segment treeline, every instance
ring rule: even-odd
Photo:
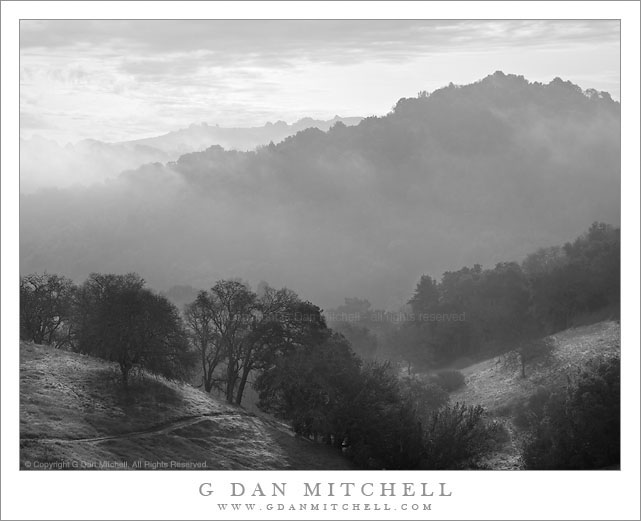
[[[245,283],[234,280],[220,280],[208,291],[200,291],[195,300],[185,306],[183,314],[164,296],[151,291],[139,275],[92,274],[78,287],[70,279],[54,274],[43,273],[20,277],[20,335],[23,340],[49,344],[98,357],[118,363],[124,385],[134,370],[147,370],[172,378],[186,379],[196,371],[201,371],[202,385],[207,392],[217,388],[224,391],[228,402],[240,404],[250,373],[266,368],[269,361],[287,345],[296,342],[307,342],[314,329],[325,328],[320,309],[310,303],[301,301],[295,293],[287,289],[275,290],[264,283],[256,293]]]
[[[346,299],[345,305],[333,310],[330,316],[339,318],[333,326],[355,342],[363,356],[404,360],[416,368],[439,367],[457,363],[465,366],[473,361],[510,350],[539,350],[545,347],[536,339],[570,327],[607,318],[618,318],[620,311],[620,230],[604,223],[594,223],[585,234],[562,246],[543,248],[527,256],[522,263],[503,262],[488,270],[478,265],[444,273],[440,282],[426,275],[420,278],[406,312],[398,314],[397,327],[391,327],[395,315],[371,310],[368,302],[357,299]]]
[[[497,427],[486,419],[482,408],[448,404],[447,392],[437,384],[399,378],[390,363],[365,363],[354,353],[347,338],[329,328],[320,309],[285,288],[278,290],[262,283],[256,292],[238,280],[221,280],[186,306],[183,315],[164,297],[149,290],[138,275],[93,274],[79,286],[59,275],[33,274],[21,278],[21,338],[89,354],[117,363],[125,386],[137,371],[145,370],[176,379],[187,379],[198,370],[205,390],[221,389],[229,402],[240,404],[251,374],[260,400],[260,408],[290,422],[296,432],[340,449],[361,468],[411,469],[416,468],[474,468],[490,446]]]
[[[166,164],[148,164],[103,184],[20,195],[20,273],[52,271],[80,280],[92,271],[124,273],[144,260],[144,274],[159,287],[169,287],[176,282],[198,286],[210,277],[211,259],[220,273],[235,273],[240,259],[263,259],[259,262],[243,262],[242,276],[250,280],[281,280],[322,302],[337,302],[343,296],[367,296],[372,301],[390,307],[399,287],[410,288],[421,262],[434,268],[433,276],[458,267],[456,259],[472,259],[489,267],[487,259],[507,259],[516,251],[532,251],[540,245],[560,244],[596,218],[617,225],[620,218],[620,104],[599,93],[583,93],[577,86],[557,80],[543,86],[521,77],[497,73],[468,86],[447,86],[428,95],[399,101],[388,115],[368,118],[353,127],[337,124],[326,132],[311,128],[272,146],[245,153],[213,147]],[[57,178],[51,156],[45,148],[40,158],[49,179]]]
[[[91,274],[83,284],[77,286],[69,279],[53,274],[43,273],[20,277],[20,339],[41,343],[45,343],[98,357],[118,363],[125,386],[132,372],[144,369],[171,378],[186,378],[195,359],[188,341],[188,335],[179,312],[167,299],[146,288],[144,280],[136,274],[117,275],[109,274]]]
[[[620,293],[620,230],[606,224],[595,222],[585,234],[561,247],[541,248],[520,263],[506,262],[487,270],[478,265],[444,273],[440,283],[426,275],[421,278],[409,303],[409,312],[393,314],[371,309],[369,302],[354,298],[346,300],[344,305],[325,313],[332,328],[342,334],[356,353],[364,359],[403,359],[418,367],[436,367],[498,353],[508,348],[519,349],[520,344],[593,319],[618,316]],[[263,284],[257,293],[240,282],[220,281],[209,292],[202,292],[187,307],[183,318],[167,299],[144,287],[144,281],[136,275],[92,275],[79,288],[63,276],[33,274],[21,278],[21,336],[38,343],[46,342],[69,347],[121,363],[125,380],[130,367],[149,363],[146,351],[161,352],[156,343],[182,345],[188,341],[202,369],[203,385],[208,392],[215,387],[223,389],[229,401],[240,403],[250,374],[265,367],[266,360],[292,339],[292,332],[302,327],[294,317],[319,317],[324,313],[311,303],[302,302],[294,292],[285,289],[277,290]],[[112,339],[133,338],[124,352],[114,352],[115,346],[123,344]],[[180,361],[178,354],[165,353],[165,358]],[[224,377],[220,375],[222,366],[228,371]]]

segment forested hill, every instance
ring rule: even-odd
[[[358,117],[343,118],[338,115],[329,120],[318,120],[307,117],[291,124],[281,121],[267,123],[263,126],[242,128],[227,128],[203,123],[199,125],[193,124],[186,128],[171,132],[160,136],[132,141],[128,144],[151,147],[173,154],[177,157],[182,154],[205,149],[214,144],[218,144],[224,148],[243,151],[252,150],[259,146],[267,144],[271,141],[278,142],[298,132],[312,127],[325,131],[338,122],[348,125],[358,124],[362,118]]]
[[[183,154],[203,150],[214,144],[233,150],[251,150],[271,142],[277,142],[306,128],[314,127],[326,130],[339,121],[347,125],[357,124],[362,118],[358,117],[343,118],[336,116],[329,120],[319,120],[304,118],[290,125],[283,121],[269,122],[259,127],[222,127],[205,123],[195,124],[155,137],[113,143],[90,139],[86,139],[74,144],[61,146],[54,141],[37,136],[20,140],[20,193],[31,193],[41,188],[80,186],[87,186],[113,178],[123,171],[137,168],[148,163],[174,161]]]
[[[398,102],[387,116],[366,118],[354,127],[336,123],[327,133],[313,128],[253,152],[226,151],[218,146],[182,156],[177,162],[149,165],[122,174],[118,180],[89,188],[41,192],[21,198],[21,272],[50,271],[80,280],[90,272],[140,272],[159,290],[178,283],[206,287],[219,278],[239,276],[255,284],[264,279],[276,286],[296,287],[302,296],[329,308],[350,294],[369,299],[376,307],[391,307],[404,301],[423,272],[437,276],[451,267],[520,259],[540,246],[563,243],[581,233],[592,221],[620,224],[620,105],[603,92],[587,91],[557,78],[546,85],[498,72],[472,85],[447,87]]]

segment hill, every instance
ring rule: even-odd
[[[453,267],[521,260],[541,246],[561,244],[581,234],[594,220],[618,226],[620,219],[620,105],[606,94],[586,90],[557,78],[548,84],[530,83],[524,77],[497,73],[467,86],[450,85],[431,93],[400,100],[386,117],[368,117],[352,127],[337,122],[327,133],[311,127],[279,143],[250,152],[228,151],[219,146],[181,156],[176,162],[141,166],[100,187],[53,191],[21,196],[21,273],[52,271],[80,281],[91,272],[140,272],[159,291],[178,284],[207,288],[220,278],[241,277],[256,286],[262,279],[277,287],[295,287],[301,296],[326,308],[334,307],[347,296],[368,299],[375,308],[394,309],[405,302],[422,273],[436,277]]]
[[[272,142],[277,143],[284,139],[308,128],[317,128],[322,131],[327,131],[338,122],[349,126],[358,124],[363,119],[359,117],[343,118],[336,116],[330,120],[318,120],[307,117],[290,124],[283,121],[269,122],[259,127],[222,127],[205,123],[199,125],[193,124],[188,127],[159,136],[127,142],[124,144],[151,147],[165,152],[176,158],[187,153],[203,150],[213,145],[218,145],[228,150],[249,151]]]
[[[127,389],[123,388],[116,367],[112,364],[91,357],[28,343],[20,343],[20,456],[22,469],[63,468],[104,468],[104,461],[119,467],[150,469],[158,462],[177,462],[177,466],[192,470],[200,468],[220,470],[350,469],[350,463],[334,450],[295,436],[286,426],[274,420],[249,413],[243,409],[223,403],[188,385],[145,374],[139,375]]]
[[[348,125],[358,124],[362,117],[344,118],[337,116],[330,120],[318,120],[311,118],[304,118],[292,124],[281,121],[274,123],[269,122],[260,127],[221,127],[217,125],[196,124],[155,137],[112,143],[91,139],[86,139],[74,144],[61,146],[54,141],[37,136],[20,140],[20,193],[30,193],[43,188],[65,188],[75,186],[88,186],[111,179],[126,170],[133,170],[149,163],[174,161],[183,154],[204,150],[213,145],[219,145],[226,149],[247,151],[274,142],[279,142],[289,136],[311,127],[327,130],[338,122]]]
[[[519,429],[519,416],[527,408],[529,399],[541,390],[550,390],[567,385],[568,379],[572,379],[589,363],[620,355],[620,326],[618,322],[607,321],[566,330],[550,337],[554,346],[551,358],[535,360],[527,367],[526,378],[522,378],[518,368],[510,367],[505,364],[505,356],[497,357],[478,363],[461,370],[466,380],[466,385],[451,394],[451,401],[484,406],[489,414],[505,426],[508,435],[502,448],[490,456],[487,463],[491,468],[500,469],[519,468],[519,444],[523,434]]]

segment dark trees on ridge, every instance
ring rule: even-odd
[[[176,308],[167,299],[144,288],[144,280],[135,274],[119,275],[92,274],[79,289],[75,321],[77,330],[75,336],[77,350],[119,363],[123,381],[127,385],[132,369],[136,368],[145,369],[172,378],[182,377],[193,362],[180,316]]]
[[[592,313],[599,320],[618,317],[620,297],[620,230],[602,223],[594,223],[585,234],[561,247],[543,248],[527,256],[523,263],[503,262],[490,269],[484,269],[478,265],[444,273],[440,283],[426,275],[421,278],[410,301],[414,319],[403,324],[391,338],[399,354],[410,364],[440,366],[454,363],[461,359],[472,360],[512,351],[524,375],[527,362],[543,355],[550,349],[538,338],[589,320]]]
[[[296,294],[284,288],[279,291],[264,284],[258,295],[244,283],[233,280],[220,280],[207,292],[201,292],[195,301],[186,307],[185,317],[191,340],[199,354],[203,372],[203,383],[208,393],[214,386],[223,389],[227,402],[241,404],[247,383],[253,371],[257,370],[285,343],[291,340],[290,336],[294,330],[293,321],[297,319],[296,310],[300,302]],[[222,371],[215,371],[220,367]]]
[[[184,315],[189,338],[197,353],[202,370],[202,383],[205,391],[209,393],[216,384],[216,369],[224,359],[223,348],[220,336],[214,325],[213,318],[213,310],[208,293],[201,290],[195,301],[186,306]]]
[[[68,335],[70,326],[69,321],[72,309],[75,287],[70,279],[53,274],[39,274],[34,273],[20,278],[20,339],[33,341],[37,344],[47,343],[52,344],[64,343]]]

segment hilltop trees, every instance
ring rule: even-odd
[[[293,292],[285,288],[278,290],[265,284],[259,290],[247,340],[242,347],[238,372],[239,376],[235,402],[240,405],[249,378],[253,371],[262,369],[275,352],[291,339],[291,334],[293,323],[298,320],[305,320],[304,316],[296,311],[301,304],[299,297]]]
[[[119,363],[123,382],[126,386],[133,368],[145,369],[172,378],[184,376],[193,361],[178,310],[165,298],[145,288],[143,279],[134,273],[125,275],[93,274],[79,288],[74,318],[75,330],[75,348],[79,351]]]
[[[585,234],[562,246],[543,248],[527,256],[522,263],[503,262],[488,270],[478,265],[444,273],[439,282],[428,276],[422,276],[409,303],[413,313],[389,339],[399,355],[411,365],[438,366],[509,352],[508,364],[518,366],[523,376],[528,362],[546,357],[551,347],[538,339],[596,315],[598,319],[618,316],[620,285],[620,230],[603,223],[594,223]]]
[[[61,276],[44,272],[44,274],[31,274],[21,277],[20,282],[20,339],[29,340],[38,344],[47,343],[64,343],[68,337],[74,293],[76,289],[71,280]]]
[[[553,332],[570,327],[575,319],[581,315],[605,309],[615,315],[619,313],[620,289],[620,230],[606,224],[594,222],[588,231],[573,242],[560,247],[541,249],[527,257],[523,264],[531,289],[533,310],[548,332]]]
[[[413,295],[408,303],[411,307],[414,313],[428,313],[434,310],[439,302],[439,293],[438,282],[434,279],[427,275],[422,275],[416,287]]]
[[[483,261],[521,251],[529,244],[562,243],[574,234],[578,223],[601,218],[617,224],[620,218],[620,103],[600,97],[589,98],[568,85],[540,85],[509,75],[497,74],[470,86],[449,87],[400,103],[393,113],[329,132],[307,131],[269,148],[244,153],[215,147],[185,156],[167,165],[151,164],[113,179],[108,185],[50,191],[21,196],[21,264],[25,272],[62,269],[77,281],[91,270],[144,264],[159,286],[169,287],[177,281],[194,284],[209,278],[212,258],[219,273],[235,273],[250,279],[284,280],[292,287],[305,287],[324,302],[337,302],[341,296],[366,295],[373,302],[389,302],[400,286],[411,284],[421,262],[440,272],[457,268],[461,258]],[[318,278],[309,281],[304,267],[318,258]]]
[[[207,302],[211,315],[211,322],[217,337],[226,365],[226,370],[224,390],[228,402],[233,402],[236,385],[240,377],[243,361],[243,356],[246,345],[250,340],[251,325],[255,318],[255,313],[257,309],[256,295],[242,282],[231,280],[217,282],[207,295]]]
[[[240,404],[251,376],[272,367],[277,359],[294,347],[316,345],[316,337],[320,334],[324,338],[329,332],[318,308],[310,303],[301,301],[295,293],[285,288],[277,290],[264,283],[257,293],[238,280],[220,280],[208,291],[201,291],[193,302],[185,306],[184,318],[164,296],[155,293],[145,287],[145,281],[135,273],[123,275],[93,273],[79,288],[63,277],[44,273],[21,277],[21,338],[41,343],[66,342],[71,349],[118,363],[125,386],[133,370],[144,369],[170,377],[186,377],[196,361],[201,366],[204,390],[209,392],[215,387],[222,389],[228,402]]]
[[[144,369],[170,377],[184,377],[193,363],[193,356],[188,344],[182,320],[178,311],[167,299],[146,288],[144,280],[136,274],[119,275],[93,273],[79,288],[68,279],[51,273],[23,275],[20,281],[20,339],[68,348],[119,363],[123,382],[127,385],[132,369]]]
[[[444,365],[465,357],[473,357],[485,350],[489,351],[518,340],[523,336],[530,323],[528,282],[520,266],[515,263],[499,263],[492,269],[484,269],[479,265],[445,273],[439,283],[427,275],[421,278],[409,303],[412,310],[411,320],[404,324],[399,334],[404,343],[400,349],[418,365]]]
[[[247,384],[253,371],[260,369],[282,349],[285,344],[291,344],[302,332],[312,313],[295,293],[285,288],[277,290],[264,283],[257,294],[243,282],[232,280],[219,280],[208,292],[201,291],[196,299],[185,308],[185,318],[192,344],[198,353],[203,372],[203,384],[208,393],[214,386],[222,389],[228,402],[240,404]],[[315,309],[316,315],[320,318],[320,310]]]
[[[194,302],[186,305],[184,315],[188,336],[198,355],[202,371],[202,384],[206,392],[210,392],[215,385],[216,377],[215,371],[223,359],[223,346],[213,321],[213,311],[208,293],[201,290]]]

